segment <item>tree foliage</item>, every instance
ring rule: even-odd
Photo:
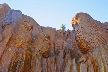
[[[66,28],[66,24],[62,24],[61,27],[61,28],[64,32]]]

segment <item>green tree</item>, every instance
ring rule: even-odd
[[[62,24],[61,27],[61,28],[64,32],[66,28],[66,24]]]

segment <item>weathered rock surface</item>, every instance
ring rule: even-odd
[[[17,22],[18,21],[22,20],[22,12],[18,10],[9,10],[5,15],[3,18],[3,25],[4,25]]]
[[[104,28],[103,27],[101,23],[101,22],[95,20],[89,15],[85,13],[80,13],[76,14],[77,15],[73,18],[72,22],[74,22],[73,25],[74,29],[76,33],[75,37],[76,35],[76,41],[78,46],[84,54],[85,53],[86,53],[91,50],[97,47],[107,43],[108,41],[108,37],[107,30]]]
[[[38,24],[34,19],[26,15],[22,14],[22,12],[18,10],[9,9],[11,8],[6,4],[0,4],[0,72],[108,72],[108,30],[108,24],[107,22],[103,24],[100,22],[95,20],[89,15],[85,13],[80,13],[76,14],[74,18],[72,20],[72,25],[74,29],[75,30],[68,30],[64,32],[63,30],[56,30],[55,28],[47,27],[43,27]]]

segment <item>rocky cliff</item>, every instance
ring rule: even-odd
[[[18,10],[14,10],[10,8],[7,4],[0,4],[0,72],[108,72],[108,24],[106,21],[103,25],[101,22],[94,20],[91,16],[86,13],[78,13],[73,17],[72,21],[72,25],[74,29],[72,31],[70,30],[65,31],[65,32],[61,30],[56,30],[55,28],[47,27],[43,27],[38,24],[34,19],[26,15],[22,14],[22,12]]]

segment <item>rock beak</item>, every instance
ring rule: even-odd
[[[74,18],[72,18],[71,24],[74,25],[78,24],[77,20],[75,20],[75,16]]]

